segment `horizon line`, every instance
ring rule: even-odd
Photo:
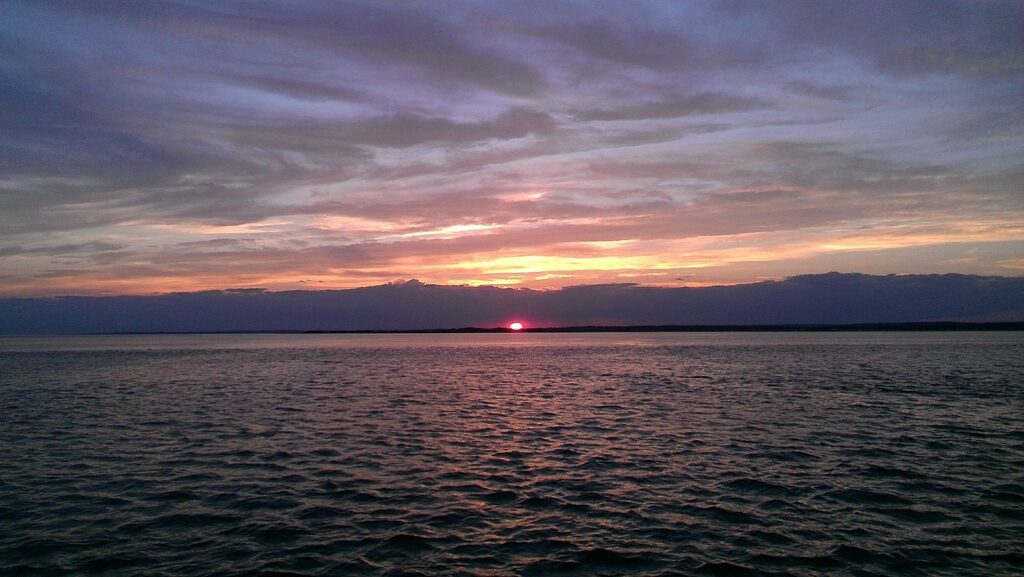
[[[810,323],[776,324],[613,325],[586,325],[543,327],[529,327],[514,331],[506,327],[474,327],[411,329],[363,329],[335,330],[323,329],[293,330],[196,331],[126,331],[37,334],[0,334],[0,337],[16,337],[35,338],[55,336],[111,336],[182,335],[240,335],[253,334],[307,335],[326,334],[510,334],[533,333],[600,333],[633,332],[668,333],[677,332],[902,332],[983,331],[1024,331],[1024,321],[976,322],[944,321],[920,321],[881,323],[855,323],[821,324]]]

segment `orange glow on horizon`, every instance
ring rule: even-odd
[[[194,252],[115,251],[94,262],[80,256],[41,258],[35,251],[56,247],[30,246],[22,254],[0,255],[0,297],[145,295],[237,288],[262,288],[269,291],[345,289],[382,285],[398,278],[416,278],[426,284],[482,286],[552,290],[567,286],[629,282],[652,286],[706,286],[739,284],[831,270],[867,269],[860,272],[879,274],[901,270],[920,274],[934,271],[967,274],[1020,276],[1024,262],[999,246],[1024,240],[1024,226],[1010,218],[1001,216],[967,221],[920,222],[907,218],[853,220],[840,226],[673,238],[645,238],[630,231],[620,240],[580,240],[551,238],[501,250],[491,250],[491,243],[459,245],[447,235],[481,237],[496,234],[488,225],[455,225],[433,229],[404,240],[422,243],[411,255],[395,241],[411,224],[342,245],[354,249],[365,247],[357,267],[340,264],[329,245],[282,245],[272,238],[282,221],[265,221],[240,228],[174,225],[145,225],[147,236],[156,231],[187,235],[170,239],[185,242],[189,234],[226,233],[224,237],[204,240]],[[135,238],[127,226],[103,238],[110,243],[130,243]],[[371,221],[337,223],[370,227]],[[246,232],[247,238],[233,241],[234,235]],[[990,250],[991,258],[971,251]],[[984,243],[1000,243],[986,249]]]

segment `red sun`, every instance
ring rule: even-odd
[[[515,321],[508,324],[507,327],[509,330],[516,331],[520,331],[526,326],[521,322]]]

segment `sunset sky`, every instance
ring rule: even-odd
[[[427,283],[547,287],[602,283],[690,286],[741,283],[828,271],[1024,275],[1024,3],[1018,1],[540,2],[144,2],[0,0],[0,296],[152,293],[235,287],[280,289],[356,287],[413,278]]]

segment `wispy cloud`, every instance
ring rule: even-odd
[[[63,2],[15,0],[4,6],[0,29],[0,294],[57,294],[67,290],[144,292],[254,284],[273,287],[350,286],[415,275],[432,282],[490,282],[541,287],[631,279],[669,285],[699,269],[699,282],[734,282],[817,270],[846,262],[874,272],[927,265],[925,272],[1015,273],[1013,250],[1024,248],[1024,127],[1020,121],[1024,71],[1020,3],[968,1],[723,3],[637,2],[606,6],[600,12],[571,3],[319,3]],[[981,251],[969,259],[956,248],[966,244]]]

